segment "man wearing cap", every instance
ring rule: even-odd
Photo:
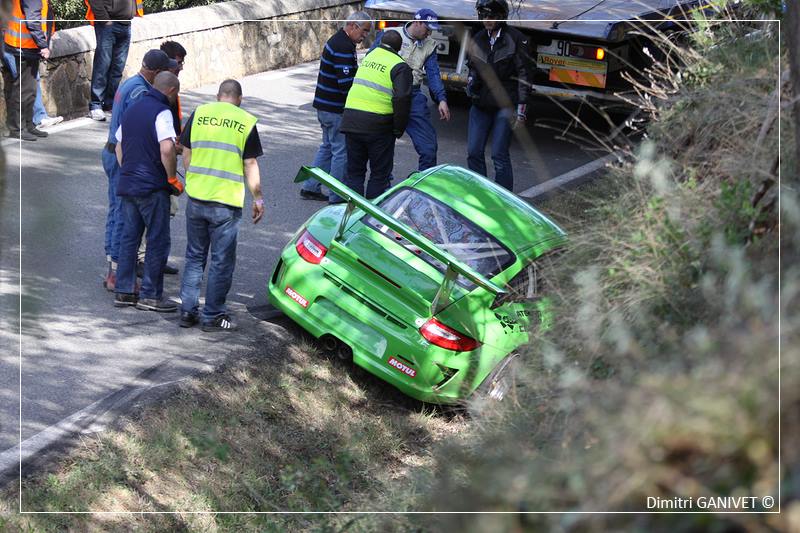
[[[357,193],[373,200],[388,189],[393,167],[395,140],[402,136],[408,123],[411,103],[412,71],[398,53],[402,44],[402,37],[396,32],[389,32],[383,36],[381,44],[366,55],[360,66],[347,97],[340,130],[345,134],[347,153],[347,174],[344,184]],[[370,177],[365,189],[367,163],[370,169]]]
[[[106,223],[105,240],[105,251],[108,265],[104,285],[106,289],[113,292],[115,288],[117,264],[119,256],[120,239],[123,231],[123,219],[120,215],[121,200],[116,193],[119,177],[120,168],[115,154],[116,142],[115,135],[125,111],[137,100],[149,91],[157,74],[177,67],[177,62],[169,58],[165,52],[153,48],[145,54],[139,73],[122,83],[115,94],[112,116],[106,145],[103,150],[101,156],[103,167],[108,179],[108,194],[109,206]]]
[[[406,130],[419,156],[419,170],[424,170],[437,164],[437,152],[438,148],[436,132],[431,122],[431,117],[427,98],[421,90],[423,79],[427,75],[428,86],[432,97],[438,108],[440,119],[449,121],[450,115],[444,85],[441,80],[437,54],[438,43],[430,37],[433,30],[440,29],[437,14],[430,9],[423,8],[417,11],[413,20],[398,28],[388,28],[376,37],[376,42],[372,47],[378,46],[384,34],[388,32],[397,32],[402,38],[402,45],[399,53],[413,71],[413,85],[410,116]]]
[[[177,304],[163,298],[163,270],[170,249],[169,211],[171,194],[182,194],[183,186],[176,176],[175,132],[171,110],[180,88],[179,78],[170,72],[161,72],[154,78],[153,87],[126,110],[115,134],[116,145],[115,150],[120,167],[117,195],[121,197],[121,217],[125,220],[120,244],[118,276],[116,287],[115,307],[135,306],[139,309],[160,312],[173,312],[177,310]],[[137,250],[145,229],[148,237],[144,273],[139,294],[135,290]]]

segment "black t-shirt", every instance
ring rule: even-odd
[[[254,125],[246,141],[242,158],[244,159],[256,158],[264,154],[257,129]],[[180,139],[180,143],[187,148],[191,150],[191,129],[194,116],[194,112],[193,112],[186,124],[185,128],[181,134]]]

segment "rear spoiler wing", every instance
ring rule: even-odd
[[[341,238],[350,217],[356,208],[361,210],[398,234],[434,258],[447,266],[444,278],[431,305],[431,314],[435,315],[449,304],[450,296],[457,276],[462,275],[480,287],[496,295],[506,294],[505,290],[451,255],[437,247],[433,242],[419,234],[402,222],[393,217],[318,167],[302,166],[293,182],[297,183],[310,179],[315,179],[329,188],[347,202],[346,210],[334,239]]]

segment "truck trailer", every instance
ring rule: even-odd
[[[664,56],[663,38],[676,40],[693,30],[695,18],[721,8],[705,0],[512,0],[509,4],[508,25],[515,27],[529,37],[527,59],[533,95],[568,100],[589,100],[621,104],[631,99],[632,85],[626,74],[637,80],[644,68]],[[378,29],[401,25],[412,19],[417,9],[424,7],[434,10],[439,17],[441,28],[430,36],[438,41],[437,50],[442,79],[448,91],[463,90],[467,82],[468,70],[468,49],[471,33],[482,27],[476,15],[474,0],[427,0],[423,2],[404,0],[368,0],[364,6],[378,21]]]

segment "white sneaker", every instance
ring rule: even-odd
[[[89,113],[89,117],[94,120],[97,121],[104,121],[106,120],[106,116],[102,109],[92,109]]]
[[[60,123],[64,120],[62,116],[57,116],[55,117],[49,117],[45,118],[39,123],[38,128],[47,128],[56,125]]]

